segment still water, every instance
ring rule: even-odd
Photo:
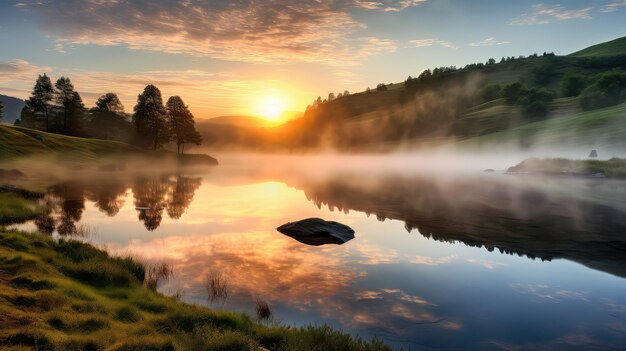
[[[70,179],[50,187],[46,199],[53,209],[50,219],[38,221],[38,226],[64,236],[79,229],[90,234],[88,239],[115,254],[131,254],[151,263],[167,262],[174,266],[175,278],[159,287],[166,294],[181,294],[184,301],[254,314],[254,301],[257,297],[269,302],[276,321],[291,325],[329,324],[347,332],[367,338],[376,337],[406,350],[453,349],[486,350],[626,350],[626,181],[518,176],[470,170],[459,172],[431,172],[402,169],[382,171],[371,168],[293,165],[282,162],[251,162],[227,162],[206,173],[109,176],[104,179]],[[280,224],[312,216],[343,223],[355,229],[356,238],[342,245],[307,246],[274,230]],[[210,302],[206,289],[207,276],[219,274],[228,281],[228,299]]]

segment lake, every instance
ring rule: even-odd
[[[97,178],[69,177],[48,188],[45,200],[53,209],[50,217],[19,227],[52,231],[58,236],[82,234],[86,239],[116,255],[133,255],[148,263],[169,263],[174,267],[175,277],[158,288],[166,294],[179,294],[182,301],[254,314],[255,298],[268,301],[275,321],[290,325],[327,324],[367,339],[377,337],[394,346],[410,350],[449,349],[492,350],[624,350],[626,340],[626,181],[616,180],[505,175],[502,171],[482,172],[482,165],[437,170],[418,166],[408,157],[393,164],[346,157],[327,162],[312,158],[233,157],[220,159],[222,165],[206,172],[163,174],[154,171],[107,175]],[[353,228],[356,238],[341,245],[308,246],[278,232],[274,229],[286,222],[315,217],[341,222]],[[206,287],[208,278],[217,276],[227,282],[228,298],[210,300]]]

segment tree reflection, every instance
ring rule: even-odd
[[[200,187],[202,180],[201,178],[191,178],[178,175],[170,184],[167,203],[167,212],[169,217],[173,219],[178,219],[182,216],[193,200],[196,190]]]
[[[76,226],[76,222],[80,221],[83,212],[85,208],[85,195],[84,184],[79,181],[68,181],[55,185],[49,189],[49,194],[53,196],[57,202],[56,208],[60,214],[60,219],[57,228],[57,232],[61,235],[70,235],[75,234],[77,230]]]
[[[87,199],[95,203],[95,206],[111,218],[116,215],[124,204],[124,196],[128,187],[123,181],[116,179],[110,179],[108,180],[100,180],[89,187],[86,194]]]
[[[308,199],[318,206],[325,205],[331,210],[344,211],[348,209],[376,215],[377,220],[394,219],[404,221],[406,230],[410,232],[416,229],[425,237],[447,242],[461,242],[469,246],[484,247],[491,252],[497,248],[501,253],[515,254],[545,260],[564,258],[579,262],[593,268],[626,277],[626,240],[623,235],[626,231],[626,212],[622,209],[596,201],[591,197],[582,196],[579,191],[573,195],[568,192],[567,183],[562,180],[555,182],[554,188],[536,187],[540,182],[517,183],[508,180],[459,178],[455,179],[438,179],[434,177],[411,177],[395,176],[383,177],[346,176],[332,178],[319,182],[304,182],[296,186],[303,189]],[[615,191],[607,188],[616,185],[605,183],[605,198]],[[597,196],[598,188],[591,186],[587,189]]]

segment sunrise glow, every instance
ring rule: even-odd
[[[259,98],[257,105],[257,114],[261,117],[269,121],[274,122],[278,122],[282,117],[282,113],[285,111],[286,105],[284,98],[277,96],[263,96]]]

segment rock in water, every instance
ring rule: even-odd
[[[350,240],[355,238],[353,229],[343,224],[333,221],[328,221],[318,218],[308,218],[301,221],[285,223],[276,229],[283,234],[287,235],[304,244],[316,246],[327,244],[342,244]]]

